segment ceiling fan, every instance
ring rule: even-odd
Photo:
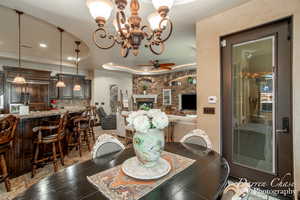
[[[169,70],[172,70],[172,66],[174,66],[177,64],[173,63],[160,63],[160,61],[158,60],[151,60],[150,59],[149,64],[141,64],[136,66],[143,67],[153,67],[153,69]]]

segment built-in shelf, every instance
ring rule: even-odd
[[[157,103],[157,95],[153,94],[149,94],[145,95],[141,94],[142,95],[133,95],[134,103],[137,103],[137,99],[154,99],[154,103]]]

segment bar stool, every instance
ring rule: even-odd
[[[90,116],[89,114],[90,119],[88,120],[90,120],[89,125],[90,123],[90,134],[92,135],[94,143],[96,142],[94,128],[96,127],[97,123],[97,119],[96,108],[95,106],[91,106],[90,109]]]
[[[3,182],[4,180],[7,192],[11,191],[11,186],[5,158],[5,155],[10,149],[15,136],[15,133],[19,119],[12,115],[10,115],[5,118],[1,120],[0,121],[0,166],[2,173],[0,177],[0,181]]]
[[[89,137],[92,137],[95,144],[95,142],[96,142],[94,130],[94,127],[96,123],[94,120],[94,119],[96,120],[95,116],[96,114],[94,110],[93,112],[93,108],[92,106],[88,106],[84,112],[83,111],[82,117],[87,118],[88,120],[88,133]]]
[[[61,117],[57,126],[42,126],[33,128],[33,132],[38,134],[34,140],[35,150],[33,161],[32,164],[32,179],[36,173],[36,169],[38,165],[39,164],[49,160],[52,160],[54,168],[55,173],[56,172],[58,171],[57,158],[57,153],[59,154],[60,154],[60,160],[62,165],[64,165],[64,161],[63,160],[64,158],[62,146],[61,144],[63,139],[65,135],[65,131],[68,119],[68,112],[61,116]],[[52,156],[46,156],[39,159],[40,149],[41,144],[42,145],[52,145]],[[58,145],[58,152],[57,152],[57,148],[56,145]]]
[[[83,140],[86,144],[90,153],[91,150],[90,145],[89,134],[90,130],[89,125],[89,118],[87,117],[80,117],[75,119],[74,118],[73,124],[74,122],[74,137],[76,138],[76,142],[67,145],[71,146],[75,146],[79,151],[80,158],[82,155],[82,142]]]

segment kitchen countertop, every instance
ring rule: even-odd
[[[188,123],[195,124],[197,123],[197,115],[186,116],[172,115],[167,115],[169,119],[170,122],[184,123]],[[121,115],[126,116],[127,116],[131,113],[128,111],[122,111]]]
[[[68,108],[56,110],[46,111],[42,111],[30,112],[30,114],[28,115],[26,115],[12,114],[18,117],[22,120],[23,119],[30,119],[44,117],[48,117],[52,116],[59,115],[66,113],[67,111],[71,113],[80,112],[85,110],[87,108],[83,107],[70,107]],[[0,120],[4,118],[11,114],[0,114]]]

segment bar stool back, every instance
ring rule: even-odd
[[[78,150],[79,148],[79,153],[81,157],[82,155],[82,142],[83,140],[86,144],[90,153],[91,150],[90,145],[89,135],[90,131],[89,124],[89,118],[87,117],[79,117],[75,119],[74,118],[73,124],[74,122],[74,130],[75,136],[77,140],[77,142],[72,145],[75,145]]]
[[[0,177],[0,181],[3,182],[4,180],[6,188],[8,192],[11,191],[11,185],[9,180],[9,176],[8,172],[5,158],[5,154],[8,152],[12,145],[12,143],[15,137],[15,134],[17,126],[19,119],[12,115],[10,115],[5,118],[0,120],[0,166],[2,173]]]
[[[32,178],[35,175],[38,164],[42,163],[46,161],[50,160],[53,162],[54,170],[56,173],[58,171],[57,158],[57,153],[59,153],[60,157],[61,164],[64,165],[64,158],[62,146],[62,140],[64,139],[66,127],[68,120],[68,112],[61,116],[61,117],[57,126],[41,126],[33,128],[33,132],[38,134],[34,140],[35,150],[33,161],[32,164]],[[40,146],[43,145],[52,145],[52,155],[50,156],[42,155],[42,158],[39,158],[40,150]],[[58,152],[57,149],[57,144],[58,146]]]

